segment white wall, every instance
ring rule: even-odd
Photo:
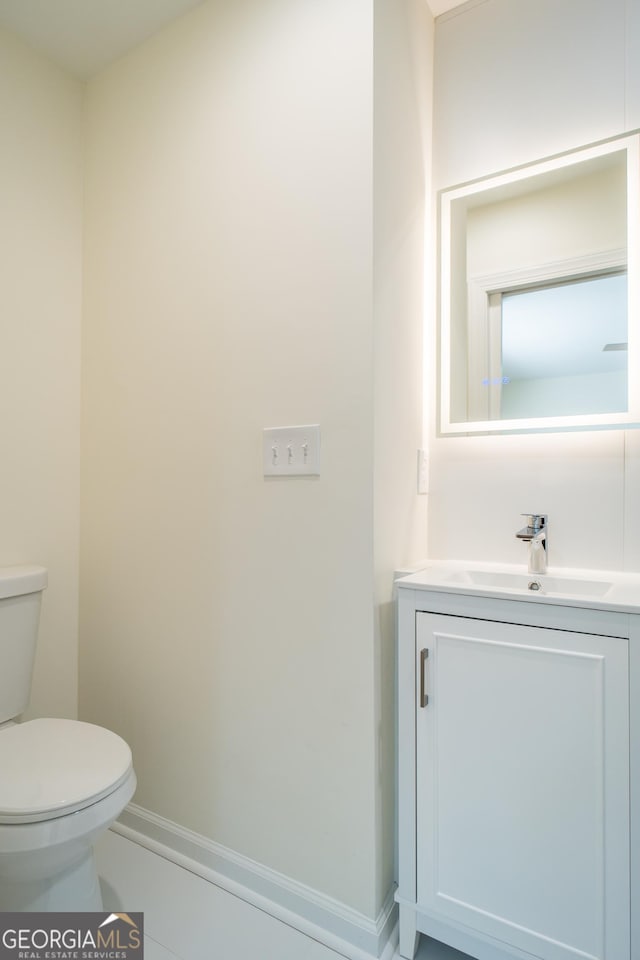
[[[89,83],[87,100],[80,716],[116,729],[131,743],[139,780],[137,803],[375,918],[392,880],[390,653],[391,574],[415,542],[418,511],[413,468],[419,421],[419,347],[422,289],[420,204],[425,190],[419,157],[412,158],[414,178],[405,186],[401,251],[395,249],[395,220],[376,229],[377,253],[385,259],[389,300],[373,321],[373,5],[370,0],[210,0]],[[318,480],[263,481],[260,432],[264,426],[320,422],[323,472]],[[406,0],[391,19],[399,46],[390,51],[383,86],[403,67],[410,23],[425,16],[418,0]],[[399,408],[411,416],[399,454],[400,483],[375,450],[392,432]],[[400,308],[405,332],[391,375],[376,383]],[[406,106],[404,141],[415,147],[418,104],[414,98]],[[412,384],[404,398],[392,395],[410,361]],[[374,477],[389,500],[374,502]]]
[[[375,652],[378,726],[374,733],[380,744],[382,783],[377,814],[381,840],[378,863],[379,899],[389,888],[395,841],[393,826],[395,754],[392,735],[394,728],[394,613],[391,589],[393,570],[426,557],[426,497],[416,495],[416,453],[423,444],[423,331],[425,292],[425,266],[431,253],[425,235],[430,178],[433,20],[423,0],[375,0],[374,87],[374,375],[373,404],[374,426],[374,568],[376,599]]]
[[[34,562],[48,566],[50,585],[44,596],[30,713],[74,717],[77,705],[80,353],[81,259],[81,145],[82,91],[80,85],[4,31],[0,29],[0,211],[0,236],[2,344],[0,351],[0,388],[2,469],[0,473],[0,565]]]
[[[639,125],[640,93],[630,74],[637,71],[638,15],[637,0],[612,0],[605,4],[595,0],[538,0],[534,3],[488,0],[461,8],[436,20],[434,120],[434,169],[437,188],[482,176],[616,134]]]
[[[640,0],[613,0],[605,5],[595,0],[546,0],[524,5],[507,0],[488,0],[437,20],[435,41],[434,148],[435,185],[437,189],[623,132],[640,124],[640,86],[637,82],[637,63],[640,56]],[[429,519],[429,552],[431,556],[524,562],[523,546],[514,540],[522,512],[548,512],[551,564],[640,570],[640,549],[634,536],[640,517],[640,441],[636,431],[512,437],[436,438],[433,396],[430,405],[432,468]],[[432,353],[430,370],[433,377],[436,357]]]

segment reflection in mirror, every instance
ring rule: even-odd
[[[498,410],[488,412],[491,419],[506,419],[594,413],[623,412],[627,410],[627,318],[626,271],[505,293],[497,307],[501,312],[501,381],[503,385]]]
[[[627,373],[633,369],[637,338],[627,317],[636,315],[638,276],[638,136],[631,135],[442,193],[441,260],[441,425],[443,433],[605,426],[628,423],[636,417],[638,387]]]

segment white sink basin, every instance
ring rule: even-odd
[[[450,571],[445,578],[451,583],[472,585],[489,589],[504,590],[504,589],[531,592],[546,595],[550,594],[600,598],[605,597],[613,586],[612,582],[604,580],[544,574],[513,573],[496,570],[483,570],[470,568]]]

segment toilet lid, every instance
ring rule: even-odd
[[[24,823],[47,820],[79,810],[109,795],[126,779],[132,768],[131,750],[124,740],[112,732],[93,724],[63,719],[36,719],[7,727],[0,731],[0,823]]]

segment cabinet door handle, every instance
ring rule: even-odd
[[[420,653],[420,707],[423,708],[427,706],[429,698],[426,692],[426,662],[429,656],[429,652],[428,648],[423,648]]]

